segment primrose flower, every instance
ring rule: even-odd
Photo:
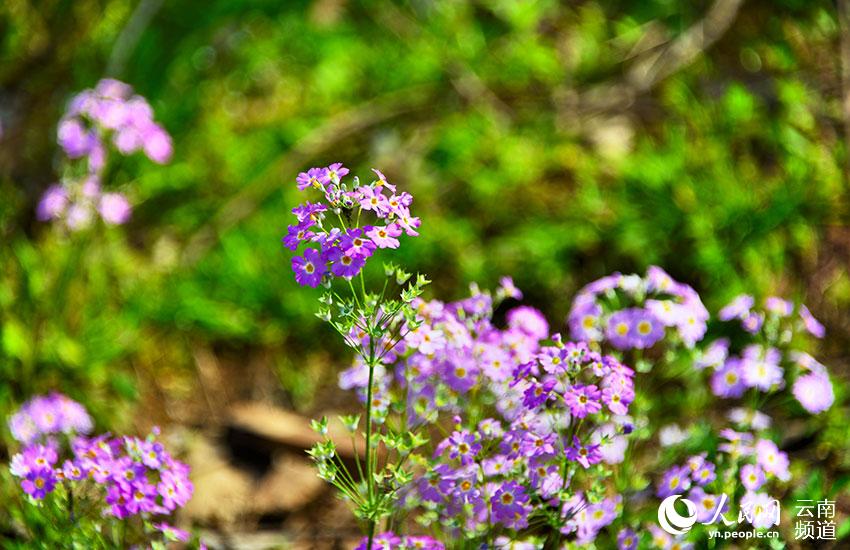
[[[572,415],[577,418],[584,418],[589,414],[593,414],[601,410],[602,405],[599,401],[601,394],[595,385],[576,385],[569,388],[564,395],[564,400],[569,408]]]
[[[656,493],[659,498],[665,498],[673,494],[680,493],[685,491],[691,487],[690,469],[686,466],[673,466],[665,472]]]
[[[580,290],[573,302],[567,322],[574,337],[594,341],[606,340],[614,347],[620,349],[649,349],[663,339],[668,328],[678,335],[680,342],[690,349],[703,337],[707,329],[708,313],[698,295],[690,286],[675,281],[663,270],[656,266],[650,266],[645,277],[615,273],[592,282]]]
[[[620,530],[617,537],[618,550],[634,550],[637,548],[639,539],[635,531],[628,527]]]
[[[762,470],[757,465],[747,464],[742,467],[740,474],[741,481],[745,488],[750,491],[757,491],[765,482],[765,476]]]
[[[304,257],[296,256],[292,258],[292,266],[296,276],[296,281],[303,286],[308,286],[315,287],[320,284],[323,276],[327,271],[326,263],[316,249],[309,248],[304,251]]]
[[[728,304],[721,309],[718,314],[718,318],[722,321],[728,321],[735,318],[743,319],[750,311],[754,304],[754,298],[749,295],[744,294],[737,296]]]
[[[792,393],[805,410],[813,414],[818,414],[830,408],[833,403],[835,398],[832,385],[826,373],[814,372],[798,377],[793,386]]]
[[[801,318],[803,321],[805,329],[812,335],[818,338],[823,338],[825,334],[825,327],[812,315],[810,311],[805,305],[801,305],[799,313]]]

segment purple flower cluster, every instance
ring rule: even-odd
[[[800,306],[798,322],[793,317],[794,303],[777,297],[767,298],[764,309],[753,309],[754,299],[748,295],[740,295],[720,311],[719,318],[723,320],[739,320],[744,331],[758,338],[758,342],[744,346],[738,354],[730,354],[730,341],[724,338],[716,340],[700,353],[695,363],[698,368],[712,368],[711,385],[712,392],[720,398],[739,398],[749,389],[764,392],[770,392],[783,389],[786,385],[786,376],[789,372],[797,374],[792,390],[794,396],[807,412],[817,414],[828,409],[834,403],[834,394],[827,368],[806,353],[788,349],[788,345],[800,327],[813,336],[820,337],[825,333],[823,327],[804,306]]]
[[[132,208],[126,196],[117,192],[103,192],[97,176],[87,176],[84,180],[51,185],[42,196],[37,207],[37,218],[42,221],[61,219],[67,228],[73,231],[81,230],[90,226],[94,220],[94,216],[98,214],[106,225],[120,225],[125,223],[130,219]]]
[[[444,550],[445,546],[433,538],[426,536],[415,536],[411,535],[403,536],[399,536],[391,532],[386,532],[376,535],[373,540],[371,550]],[[367,550],[368,546],[368,538],[365,536],[354,550]]]
[[[76,488],[75,493],[82,495],[99,495],[98,506],[104,515],[121,519],[140,514],[165,515],[185,505],[191,497],[193,490],[188,466],[174,459],[157,439],[158,429],[146,438],[100,436],[92,438],[77,434],[90,431],[91,422],[82,406],[59,394],[34,398],[10,419],[10,425],[15,436],[26,443],[25,447],[11,458],[10,472],[21,480],[21,485],[25,493],[36,500],[44,499],[60,483]],[[58,433],[68,434],[67,445],[52,435]]]
[[[417,316],[403,327],[404,338],[393,357],[375,371],[377,382],[373,396],[384,404],[403,394],[410,425],[436,421],[440,412],[454,414],[454,429],[436,445],[428,471],[416,480],[410,505],[435,510],[444,524],[471,534],[495,526],[520,532],[528,526],[530,514],[544,506],[559,516],[563,532],[590,541],[617,516],[618,499],[586,495],[577,489],[586,470],[602,462],[621,462],[625,448],[624,435],[631,431],[630,420],[625,416],[634,397],[633,371],[610,356],[603,356],[584,343],[563,343],[559,335],[549,336],[549,325],[540,312],[524,305],[508,310],[504,329],[492,324],[494,306],[499,300],[522,295],[508,278],[493,295],[474,287],[470,297],[453,303],[417,300],[413,304]],[[458,414],[468,414],[468,400],[471,392],[493,404],[491,415],[467,425]],[[362,390],[367,384],[365,364],[359,363],[341,375],[340,386]]]
[[[600,278],[581,289],[574,299],[568,318],[572,337],[579,340],[592,341],[606,341],[618,349],[649,349],[665,337],[667,329],[671,329],[689,349],[702,339],[707,329],[708,313],[696,291],[688,285],[675,281],[662,269],[656,266],[650,266],[645,276],[613,274]]]
[[[82,405],[59,393],[52,393],[45,396],[37,396],[28,401],[14,414],[9,418],[8,423],[12,436],[18,441],[26,445],[32,444],[36,442],[48,442],[53,435],[64,434],[69,435],[90,433],[93,427],[92,420]]]
[[[142,150],[149,159],[160,164],[168,163],[172,154],[172,143],[169,134],[160,126],[153,121],[153,110],[144,97],[135,94],[129,85],[113,79],[102,79],[95,88],[82,91],[73,98],[58,128],[57,136],[59,144],[70,159],[86,158],[90,173],[99,173],[104,166],[107,153],[105,143],[109,138],[118,151],[126,155]]]
[[[674,494],[687,494],[687,498],[696,505],[697,521],[703,523],[716,523],[720,521],[720,515],[729,510],[726,502],[720,510],[722,488],[719,484],[722,480],[737,476],[747,492],[741,500],[741,506],[748,507],[753,504],[762,504],[762,508],[770,508],[771,497],[760,491],[772,480],[785,481],[790,480],[789,463],[786,453],[779,450],[775,443],[767,439],[757,439],[750,433],[725,429],[719,432],[724,441],[719,447],[720,453],[728,455],[731,460],[719,459],[718,463],[731,470],[717,471],[715,464],[707,460],[705,454],[691,456],[685,464],[671,467],[663,475],[657,488],[657,494],[661,499]],[[750,514],[750,520],[755,527],[767,527],[773,524],[768,513]]]
[[[287,235],[282,238],[284,246],[295,252],[303,242],[308,245],[303,254],[292,258],[292,267],[297,282],[304,286],[316,287],[327,277],[352,278],[359,274],[368,259],[378,249],[400,247],[399,235],[417,236],[420,219],[411,216],[410,207],[414,198],[408,193],[398,191],[379,170],[373,170],[378,178],[368,185],[361,185],[356,177],[350,187],[340,179],[350,172],[338,162],[325,168],[313,168],[298,175],[296,182],[300,190],[317,189],[323,193],[326,203],[306,203],[293,209],[298,222],[288,227]],[[362,212],[371,212],[376,220],[375,225],[360,225]],[[339,226],[333,226],[333,219],[326,215],[330,212],[339,220]],[[309,247],[314,242],[318,247]]]
[[[118,192],[102,192],[101,187],[101,174],[108,158],[108,142],[122,154],[127,155],[142,150],[149,159],[160,164],[168,163],[172,154],[171,136],[153,120],[153,111],[145,98],[133,94],[131,86],[113,79],[103,79],[93,89],[83,90],[72,99],[66,112],[59,124],[57,134],[58,142],[69,159],[83,159],[86,164],[86,173],[82,178],[68,179],[50,186],[42,196],[37,207],[37,218],[42,221],[61,220],[72,232],[90,226],[97,214],[108,225],[126,224],[133,209],[125,195]]]
[[[785,319],[791,319],[794,311],[794,304],[790,301],[774,296],[766,298],[763,309],[754,309],[755,299],[750,295],[743,294],[736,297],[728,304],[722,308],[718,314],[718,318],[723,321],[738,320],[744,330],[752,334],[757,334],[762,328],[766,320],[770,321],[771,316],[774,320]],[[811,313],[805,305],[801,304],[797,311],[799,321],[807,332],[817,338],[822,338],[825,334],[825,328]]]

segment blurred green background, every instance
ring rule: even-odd
[[[148,411],[144,421],[203,423],[221,395],[230,400],[269,398],[303,411],[314,407],[315,388],[348,357],[313,315],[318,292],[297,288],[280,241],[300,196],[293,181],[301,169],[341,161],[363,176],[374,166],[415,197],[414,214],[422,218],[421,238],[407,240],[395,259],[432,277],[434,296],[458,298],[472,280],[490,286],[507,273],[561,330],[574,291],[608,271],[641,271],[654,262],[699,290],[711,310],[740,292],[780,294],[806,301],[831,334],[823,361],[846,374],[850,295],[850,254],[839,17],[832,2],[806,0],[686,2],[663,0],[594,2],[516,1],[313,1],[9,0],[0,4],[0,350],[0,409],[4,413],[33,393],[57,387],[87,404],[106,428],[131,423],[130,411]],[[148,99],[175,142],[174,161],[162,167],[134,157],[112,163],[108,179],[137,205],[129,227],[70,237],[33,217],[41,191],[57,178],[61,155],[55,141],[56,125],[70,96],[106,76],[122,78]]]

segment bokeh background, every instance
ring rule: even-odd
[[[780,294],[804,301],[829,330],[820,356],[839,379],[847,374],[850,321],[850,240],[846,130],[850,121],[841,101],[850,95],[847,28],[835,3],[815,0],[615,1],[454,1],[74,0],[7,0],[0,4],[0,409],[4,416],[29,395],[57,387],[87,405],[105,429],[144,429],[155,423],[172,427],[182,440],[218,433],[207,445],[231,444],[226,462],[255,461],[238,450],[243,432],[218,431],[244,403],[262,403],[304,415],[346,404],[335,389],[335,374],[349,358],[313,313],[318,293],[296,287],[280,239],[300,198],[293,181],[300,169],[340,161],[361,175],[376,167],[416,197],[414,213],[422,218],[421,238],[407,241],[396,260],[433,278],[432,295],[447,300],[463,296],[470,281],[492,287],[505,273],[561,329],[574,292],[589,280],[613,271],[638,272],[655,263],[696,288],[713,311],[737,293]],[[78,238],[34,219],[37,198],[58,176],[60,156],[55,128],[70,96],[106,76],[122,79],[151,101],[158,119],[174,137],[174,160],[164,167],[131,156],[109,166],[110,184],[128,193],[136,206],[130,226]],[[237,508],[213,521],[244,526],[246,514]],[[833,435],[835,446],[850,442],[846,429]],[[271,511],[250,521],[279,521]]]

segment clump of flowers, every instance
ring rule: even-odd
[[[102,191],[102,174],[112,148],[123,155],[129,155],[141,150],[152,161],[163,165],[170,160],[173,149],[170,135],[153,120],[153,111],[146,99],[134,93],[129,85],[113,79],[103,79],[92,89],[85,90],[73,97],[58,127],[57,136],[58,142],[67,158],[66,169],[59,183],[50,186],[42,196],[37,207],[37,218],[43,221],[60,220],[71,231],[86,229],[98,215],[108,225],[126,224],[133,209],[124,193]]]
[[[438,520],[447,538],[483,542],[497,538],[516,541],[531,525],[547,525],[545,535],[528,535],[528,544],[536,547],[549,537],[553,541],[565,537],[588,543],[617,517],[620,499],[607,495],[605,484],[598,481],[603,470],[623,460],[627,435],[632,429],[628,408],[634,398],[633,371],[613,357],[600,355],[583,343],[564,343],[558,334],[550,336],[548,323],[538,310],[524,305],[507,311],[505,329],[493,323],[494,309],[504,300],[523,296],[508,277],[494,294],[472,287],[471,297],[452,303],[417,300],[413,304],[416,316],[406,322],[404,339],[394,359],[384,366],[376,394],[385,411],[400,411],[405,423],[433,436],[431,427],[443,424],[441,413],[451,418],[446,436],[439,440],[429,455],[416,457],[422,470],[406,490],[404,506],[417,512],[423,524]],[[364,392],[364,366],[357,364],[340,376],[340,386]]]
[[[304,252],[292,258],[292,267],[299,285],[314,287],[323,285],[327,290],[320,300],[319,317],[328,322],[354,351],[362,371],[357,382],[361,388],[365,411],[364,458],[357,457],[357,479],[336,453],[334,442],[327,437],[327,419],[315,422],[313,427],[326,438],[310,451],[321,477],[334,485],[354,507],[355,514],[366,526],[368,548],[374,548],[377,524],[393,512],[400,489],[409,483],[412,474],[402,466],[425,441],[403,427],[386,426],[387,403],[381,391],[386,365],[394,359],[407,330],[415,326],[413,304],[429,281],[421,274],[415,277],[390,263],[384,265],[382,282],[371,291],[363,272],[366,262],[380,249],[398,249],[402,232],[416,237],[420,221],[410,215],[411,195],[397,190],[379,170],[373,170],[376,177],[370,184],[362,184],[356,177],[349,183],[343,181],[349,170],[338,163],[324,168],[313,168],[297,176],[296,185],[301,191],[317,191],[323,200],[316,203],[307,202],[293,210],[298,222],[289,226],[283,245],[294,251],[305,244]],[[344,418],[343,422],[354,436],[360,424],[360,415]],[[395,456],[382,465],[378,456],[382,448]]]
[[[651,348],[669,333],[670,337],[690,348],[702,339],[707,329],[708,313],[696,291],[688,285],[676,281],[660,267],[650,266],[644,277],[615,273],[596,280],[582,288],[574,299],[567,321],[573,338],[593,342],[605,341],[619,350]]]
[[[168,524],[161,520],[186,504],[193,493],[188,466],[173,458],[158,439],[158,428],[144,439],[135,437],[102,435],[94,437],[86,436],[92,429],[91,419],[83,406],[60,393],[33,398],[9,419],[9,426],[13,436],[25,446],[11,458],[10,472],[20,480],[21,488],[33,504],[38,505],[53,498],[53,505],[41,508],[47,513],[55,509],[64,510],[68,521],[90,537],[98,537],[88,527],[112,518],[113,537],[121,537],[121,546],[126,540],[128,523],[132,518],[139,536],[150,542],[187,541],[189,534]],[[99,541],[89,538],[87,542],[94,544]]]
[[[748,392],[765,394],[784,389],[793,379],[792,394],[808,413],[817,414],[826,410],[833,404],[835,397],[827,368],[807,353],[794,349],[795,337],[803,332],[819,338],[824,335],[824,329],[803,304],[796,308],[792,302],[776,297],[766,298],[763,308],[754,308],[755,299],[748,295],[740,295],[719,312],[720,320],[738,322],[745,337],[736,339],[739,344],[737,353],[732,347],[728,338],[721,338],[712,342],[695,364],[699,368],[712,368],[711,384],[712,392],[721,398],[740,398]]]
[[[297,282],[301,285],[315,287],[333,277],[350,280],[358,275],[376,249],[394,249],[400,246],[399,238],[404,232],[409,236],[417,236],[420,219],[411,216],[409,209],[414,198],[407,192],[398,193],[395,185],[389,183],[380,171],[374,170],[376,177],[370,184],[361,184],[356,176],[350,184],[341,181],[350,171],[341,164],[336,163],[324,168],[313,168],[298,175],[297,184],[300,190],[318,190],[324,195],[325,203],[306,203],[293,209],[298,222],[289,226],[287,234],[282,240],[286,247],[295,252],[302,243],[307,245],[302,255],[292,257],[292,267]],[[368,224],[360,218],[364,215],[374,216],[375,224]]]

